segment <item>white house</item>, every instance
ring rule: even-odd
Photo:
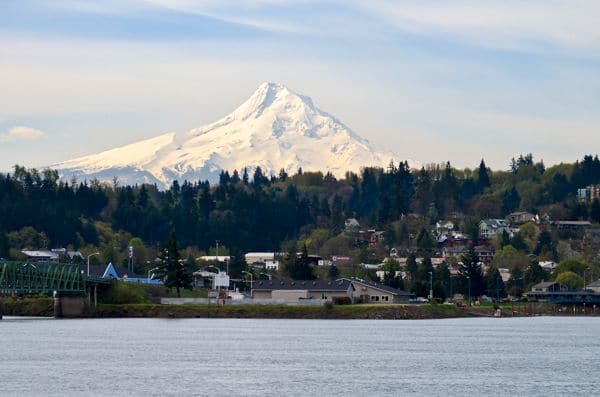
[[[265,263],[265,269],[268,270],[273,270],[277,271],[279,268],[279,261],[277,260],[267,260],[263,263]]]
[[[505,231],[510,234],[511,233],[511,229],[508,221],[504,219],[485,219],[480,221],[479,226],[479,237],[482,239],[489,239],[494,237],[499,234],[503,233]]]

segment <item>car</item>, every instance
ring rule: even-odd
[[[411,301],[409,302],[421,304],[423,303],[427,303],[430,301],[426,298],[422,297],[418,297],[414,299],[409,300]]]

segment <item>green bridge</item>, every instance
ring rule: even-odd
[[[0,295],[27,294],[41,294],[64,293],[84,294],[90,285],[107,284],[111,281],[98,277],[89,277],[83,274],[79,265],[53,262],[0,262]]]

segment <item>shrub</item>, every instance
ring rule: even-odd
[[[146,295],[143,286],[135,283],[115,282],[108,289],[101,299],[101,302],[107,304],[134,304],[147,303]]]

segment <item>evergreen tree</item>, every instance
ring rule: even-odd
[[[344,216],[342,199],[337,193],[334,197],[331,209],[331,219],[332,229],[335,235],[340,232],[344,224]]]
[[[179,299],[181,289],[192,289],[192,283],[193,281],[192,272],[189,265],[181,262],[181,260],[177,245],[177,240],[174,232],[172,232],[168,240],[163,246],[158,257],[160,261],[160,265],[156,269],[155,276],[162,281],[167,288],[176,288],[177,296]]]
[[[479,166],[478,172],[477,187],[479,192],[481,192],[486,188],[490,186],[490,181],[488,173],[487,168],[483,159],[482,159]]]
[[[467,297],[469,290],[470,285],[470,294],[472,299],[480,296],[485,293],[486,286],[481,266],[478,256],[475,252],[473,247],[471,246],[469,250],[462,258],[462,262],[459,267],[460,279],[463,294]]]
[[[491,297],[497,300],[506,297],[506,289],[500,273],[498,269],[492,266],[488,271],[486,275],[486,293],[488,297]]]
[[[531,262],[526,268],[524,274],[524,281],[526,285],[530,286],[549,279],[549,275],[547,271],[542,268],[537,262]]]
[[[284,267],[285,271],[290,278],[296,280],[311,280],[315,279],[312,267],[310,266],[306,244],[305,243],[299,257],[295,251],[295,246],[290,249],[285,258],[284,263]]]

